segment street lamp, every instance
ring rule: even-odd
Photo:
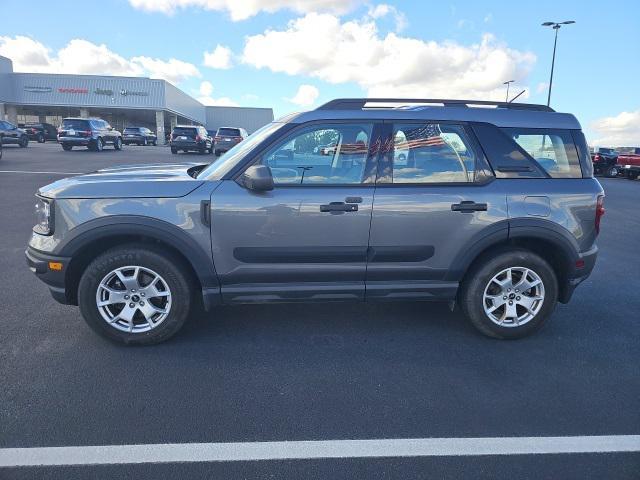
[[[555,60],[558,31],[562,25],[574,24],[576,22],[572,20],[568,21],[560,22],[545,22],[541,25],[546,27],[548,26],[552,27],[555,31],[555,35],[553,53],[552,64],[549,84],[547,106],[551,105],[550,104],[550,100],[553,78]]]
[[[510,83],[514,82],[516,80],[509,80],[502,83],[507,86],[506,97],[506,102],[509,102],[509,91]]]

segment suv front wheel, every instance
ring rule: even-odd
[[[188,317],[191,301],[191,290],[187,275],[181,266],[180,260],[165,252],[151,248],[142,249],[134,246],[122,246],[106,252],[91,262],[83,274],[78,289],[78,299],[81,312],[85,320],[94,331],[111,340],[126,344],[146,345],[159,343],[166,340],[178,332]]]
[[[459,299],[464,314],[479,331],[488,336],[503,339],[513,339],[525,337],[541,328],[556,306],[558,295],[558,282],[553,269],[544,259],[532,252],[522,249],[510,249],[500,251],[476,265],[469,273],[463,283]]]

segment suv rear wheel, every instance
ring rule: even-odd
[[[99,334],[111,340],[126,344],[146,345],[159,343],[166,340],[179,331],[188,317],[192,293],[187,276],[178,259],[165,252],[151,248],[142,249],[134,246],[123,246],[107,251],[89,264],[82,276],[78,290],[78,299],[81,312],[88,325]]]
[[[464,314],[479,331],[488,336],[503,339],[513,339],[525,337],[541,328],[556,306],[558,295],[558,282],[552,267],[540,256],[524,249],[511,249],[500,251],[483,261],[472,269],[463,283],[459,299]]]
[[[19,147],[21,148],[25,148],[28,146],[29,142],[29,138],[25,135],[24,135],[20,137],[19,143]]]
[[[103,150],[104,144],[102,139],[101,138],[97,138],[97,139],[91,142],[89,146],[89,149],[93,151],[100,152]]]

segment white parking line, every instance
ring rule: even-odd
[[[414,457],[546,454],[625,452],[640,452],[640,435],[613,435],[607,436],[522,437],[442,438],[299,441],[218,443],[152,444],[26,448],[0,448],[0,467],[119,464],[166,463],[187,462],[220,462],[299,459]]]
[[[33,171],[13,170],[0,170],[0,173],[21,173],[42,174],[46,174],[69,175],[80,175],[84,173],[85,172],[64,172],[42,171]]]

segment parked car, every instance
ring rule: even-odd
[[[215,154],[220,155],[226,152],[247,138],[248,134],[246,130],[242,128],[232,127],[222,127],[218,129],[214,138],[215,146]]]
[[[637,179],[640,174],[640,148],[635,148],[632,153],[620,154],[617,161],[622,172],[627,178],[633,180]]]
[[[517,339],[536,332],[552,314],[557,302],[568,303],[576,287],[589,276],[595,264],[604,196],[603,188],[595,178],[585,138],[575,117],[541,105],[476,101],[420,100],[433,105],[408,110],[394,109],[386,98],[377,109],[373,99],[338,99],[309,112],[292,115],[263,127],[216,162],[113,168],[57,181],[37,190],[36,225],[26,251],[27,263],[60,303],[77,305],[90,328],[112,340],[129,344],[156,344],[174,335],[186,321],[197,295],[208,312],[218,305],[261,302],[418,300],[443,301],[458,309],[486,336]],[[338,137],[337,147],[331,155],[315,155],[312,143]],[[406,159],[396,164],[394,138],[403,138]],[[392,100],[402,106],[416,100]],[[497,108],[473,108],[488,104]]]
[[[36,141],[39,143],[44,143],[48,140],[57,140],[57,129],[54,125],[47,123],[27,123],[17,125],[24,130],[30,140]]]
[[[190,126],[176,126],[171,133],[170,146],[172,154],[176,154],[181,150],[184,152],[194,151],[202,154],[209,153],[213,153],[214,145],[213,138],[209,136],[206,129],[201,126]]]
[[[15,125],[10,122],[0,120],[0,139],[4,145],[12,144],[16,144],[23,148],[28,147],[29,139],[25,131],[19,128]]]
[[[0,138],[0,161],[2,158],[3,153],[2,140],[0,136]]]
[[[63,119],[62,124],[58,132],[58,140],[61,144],[64,151],[70,151],[73,147],[80,146],[86,147],[90,150],[95,151],[102,151],[105,145],[113,145],[115,150],[121,150],[123,144],[121,132],[114,129],[104,120],[97,118],[85,119],[87,118],[70,118]]]
[[[618,165],[618,153],[612,148],[596,147],[591,155],[595,173],[607,176],[608,177],[616,177],[620,172]]]
[[[145,127],[126,127],[123,132],[123,143],[126,145],[134,144],[142,146],[150,145],[157,146],[157,138],[156,134],[149,129]]]

